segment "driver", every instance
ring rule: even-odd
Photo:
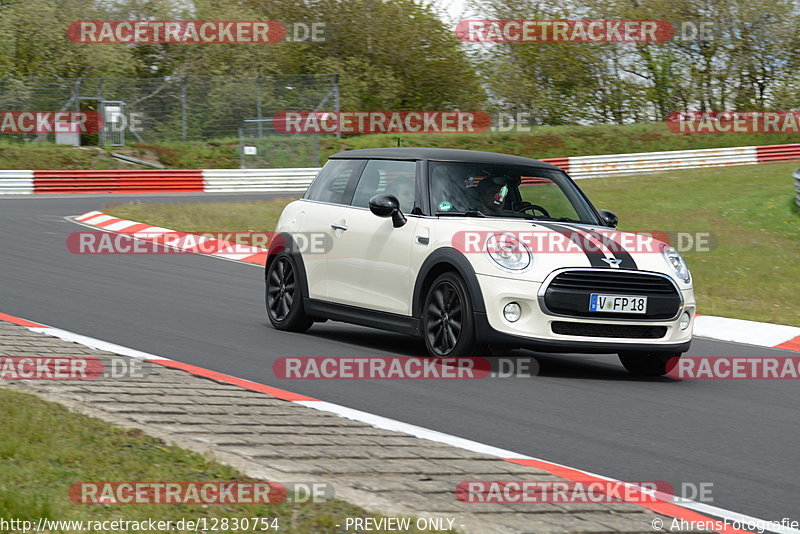
[[[494,176],[496,177],[486,177],[480,181],[475,189],[477,198],[479,205],[477,209],[487,215],[499,214],[502,210],[507,190],[505,177]]]

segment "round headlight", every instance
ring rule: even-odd
[[[512,233],[506,233],[502,234],[494,234],[490,235],[486,242],[485,250],[487,254],[495,264],[505,270],[514,271],[521,271],[529,267],[532,262],[532,255],[528,247],[518,239]]]
[[[690,273],[687,264],[678,251],[672,247],[667,245],[662,245],[662,255],[679,279],[688,284],[690,280]]]

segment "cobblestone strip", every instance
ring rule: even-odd
[[[586,534],[615,533],[652,534],[653,513],[636,504],[466,504],[455,499],[455,486],[463,480],[561,480],[548,472],[507,462],[498,458],[372,426],[239,387],[190,375],[184,372],[143,361],[141,377],[71,381],[33,380],[20,381],[0,380],[0,386],[33,393],[77,411],[124,427],[138,428],[151,435],[231,465],[250,477],[279,482],[327,482],[335,488],[336,496],[378,514],[455,518],[456,528],[463,532],[489,533]],[[124,357],[37,333],[16,325],[0,322],[0,356],[50,356],[95,357],[105,361]]]

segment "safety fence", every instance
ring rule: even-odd
[[[89,193],[200,192],[303,192],[318,172],[319,168],[285,168],[281,169],[132,170],[82,170],[44,171],[14,170],[0,171],[0,194]],[[634,175],[695,168],[753,164],[800,160],[800,144],[756,146],[676,151],[555,158],[542,159],[563,169],[576,179],[582,179],[612,176]],[[795,182],[800,196],[800,180],[795,172]]]

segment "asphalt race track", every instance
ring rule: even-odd
[[[0,198],[0,311],[151,353],[540,458],[624,480],[665,480],[678,489],[681,483],[713,483],[714,506],[767,520],[800,519],[800,394],[794,381],[676,381],[669,379],[640,379],[629,376],[614,356],[536,355],[541,367],[539,377],[465,381],[289,381],[273,378],[271,363],[280,356],[343,356],[424,355],[424,343],[405,336],[331,322],[316,325],[306,334],[281,333],[268,326],[263,303],[263,269],[199,255],[82,256],[71,254],[65,247],[66,236],[83,228],[64,219],[116,202],[193,202],[266,198],[271,195],[200,195],[162,197],[150,195]],[[797,353],[696,338],[690,354],[706,356],[789,356]]]

